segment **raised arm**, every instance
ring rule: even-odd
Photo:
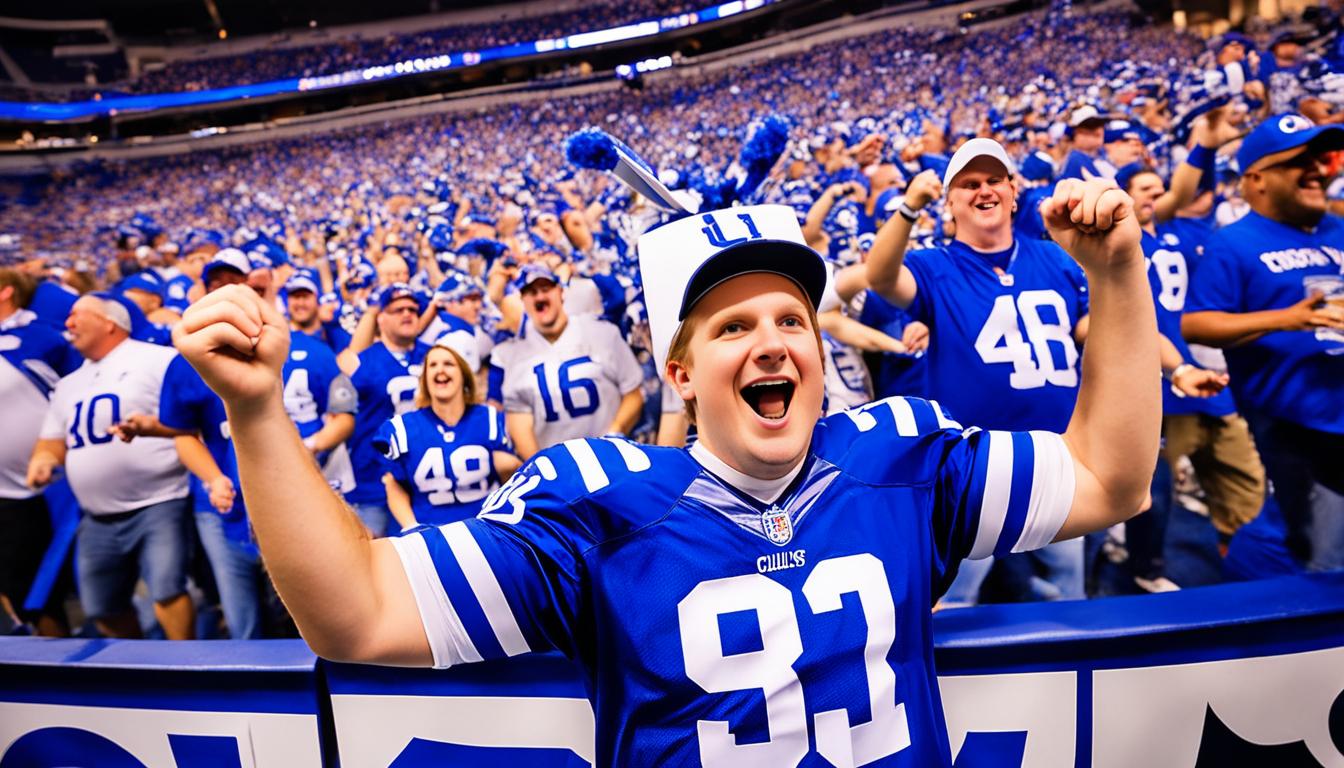
[[[1187,157],[1173,172],[1168,191],[1155,201],[1154,216],[1159,223],[1169,221],[1177,215],[1178,211],[1191,203],[1198,195],[1199,182],[1204,173],[1214,173],[1215,154],[1219,147],[1241,136],[1241,131],[1226,120],[1220,108],[1198,118],[1193,125],[1192,132],[1195,144]]]
[[[242,489],[266,567],[303,637],[317,654],[331,659],[372,663],[430,666],[431,654],[409,584],[390,539],[372,540],[359,520],[328,485],[284,409],[281,372],[288,352],[289,329],[277,310],[244,285],[218,289],[190,307],[174,333],[176,347],[224,401],[237,457]]]
[[[1054,195],[1042,204],[1042,216],[1049,233],[1087,272],[1090,297],[1090,326],[1082,364],[1083,376],[1073,416],[1063,436],[1073,458],[1076,481],[1073,505],[1057,540],[1071,538],[1121,522],[1138,513],[1147,494],[1159,447],[1161,406],[1158,372],[1160,356],[1156,318],[1140,244],[1140,229],[1133,214],[1132,200],[1111,181],[1066,179],[1058,183]]]
[[[870,287],[884,298],[902,309],[908,308],[914,300],[918,288],[914,275],[903,263],[911,231],[920,210],[942,195],[942,185],[934,171],[926,170],[915,176],[908,185],[901,208],[879,230],[867,258],[867,277]]]

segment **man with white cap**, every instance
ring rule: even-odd
[[[186,639],[194,636],[194,608],[186,589],[186,566],[190,543],[187,475],[169,438],[143,438],[131,446],[116,438],[113,428],[129,413],[157,413],[166,369],[177,355],[173,349],[130,339],[131,317],[126,307],[110,294],[95,293],[79,298],[65,323],[73,347],[85,357],[86,364],[58,382],[28,468],[28,484],[36,489],[49,483],[57,466],[64,465],[71,488],[85,514],[79,526],[76,568],[80,598],[85,611],[108,637],[138,637],[141,631],[130,599],[138,578],[144,578],[154,603],[154,612],[168,639]]]
[[[1331,181],[1331,155],[1344,147],[1344,127],[1316,126],[1298,114],[1272,116],[1245,138],[1237,154],[1242,192],[1252,211],[1212,236],[1190,282],[1182,330],[1188,341],[1224,348],[1237,406],[1249,422],[1286,523],[1288,550],[1312,571],[1344,568],[1344,221],[1327,213],[1326,189]]]
[[[1095,315],[1083,402],[1067,434],[965,431],[934,403],[896,398],[822,420],[823,361],[815,315],[828,278],[823,258],[807,247],[791,207],[761,206],[702,212],[644,234],[639,247],[655,355],[699,426],[699,441],[689,450],[650,447],[615,438],[571,440],[541,452],[487,500],[480,517],[372,541],[311,466],[284,415],[277,387],[287,336],[282,317],[247,291],[222,292],[191,307],[178,333],[177,344],[227,400],[245,490],[271,574],[311,646],[328,658],[437,667],[558,648],[583,666],[596,710],[596,765],[796,765],[805,760],[843,765],[951,765],[933,662],[930,605],[964,555],[1033,547],[1107,526],[1139,510],[1156,456],[1160,407],[1156,382],[1129,374],[1157,360],[1157,333],[1135,225],[1126,195],[1098,183],[1065,185],[1050,202],[1046,223],[1092,273]]]
[[[1012,226],[1016,203],[1015,168],[1002,147],[990,138],[968,140],[952,157],[941,182],[930,172],[922,173],[910,183],[902,208],[879,232],[866,264],[871,289],[930,328],[928,357],[929,393],[967,423],[990,429],[1063,431],[1072,416],[1079,387],[1079,347],[1089,311],[1087,282],[1082,270],[1055,242],[1016,237]],[[1083,549],[1081,541],[1070,541],[1031,555],[1045,563],[1048,583],[1022,578],[1021,597],[1083,598]],[[956,239],[949,245],[906,253],[910,228],[919,211],[946,189],[945,208],[956,223]],[[953,602],[972,601],[988,564],[974,564],[953,591]],[[1159,371],[1155,360],[1152,367],[1155,380]]]

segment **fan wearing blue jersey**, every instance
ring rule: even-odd
[[[350,344],[351,336],[335,321],[323,322],[322,309],[319,303],[319,281],[317,275],[308,270],[299,270],[285,282],[285,301],[292,329],[305,334],[325,345],[335,354],[340,354]]]
[[[227,401],[244,487],[272,576],[314,650],[331,659],[438,667],[559,648],[583,667],[596,716],[597,765],[952,765],[934,667],[930,606],[963,558],[1032,548],[1114,524],[1138,512],[1157,453],[1160,406],[1157,387],[1132,373],[1157,365],[1156,325],[1129,198],[1111,185],[1065,181],[1046,206],[1050,233],[1090,271],[1093,324],[1080,402],[1065,433],[964,430],[933,402],[896,398],[822,420],[823,364],[815,312],[828,280],[823,258],[806,246],[791,207],[743,207],[692,215],[647,233],[638,242],[655,357],[700,428],[691,450],[645,447],[618,438],[574,439],[541,452],[487,500],[479,517],[393,539],[371,540],[313,468],[283,413],[277,386],[288,340],[282,317],[250,292],[235,290],[208,297],[187,312],[177,344]]]
[[[22,608],[54,532],[44,495],[27,484],[27,470],[56,382],[82,365],[83,359],[55,330],[37,320],[36,314],[27,309],[36,289],[36,280],[12,268],[0,268],[0,401],[5,407],[5,439],[0,441],[0,613],[12,609],[22,620],[34,622],[41,634],[54,635],[69,632],[61,604],[64,596],[53,590],[47,603],[38,611],[27,611]]]
[[[1083,271],[1056,243],[1015,237],[1012,222],[1016,195],[1012,164],[999,144],[989,139],[973,139],[956,151],[941,181],[930,171],[913,178],[900,209],[881,229],[867,260],[868,280],[875,292],[929,327],[928,392],[966,422],[993,429],[1063,431],[1071,419],[1079,386],[1079,348],[1089,319],[1088,287]],[[1020,578],[1022,597],[1083,598],[1083,547],[1080,541],[1069,541],[1030,555],[1048,572],[1044,580]],[[942,195],[946,187],[945,206],[956,225],[956,240],[946,246],[907,252],[910,229],[920,210]],[[976,564],[964,574],[952,597],[955,603],[972,602],[989,564]],[[1017,574],[1037,570],[1020,561],[1004,565]]]
[[[1229,377],[1197,366],[1181,334],[1180,321],[1188,291],[1187,247],[1176,233],[1158,228],[1157,206],[1166,191],[1162,179],[1152,167],[1122,168],[1117,181],[1135,201],[1135,215],[1143,231],[1142,243],[1157,315],[1162,355],[1161,364],[1164,378],[1170,382],[1163,395],[1163,461],[1172,466],[1179,457],[1189,455],[1209,499],[1209,516],[1219,536],[1222,552],[1236,530],[1259,514],[1264,498],[1264,472],[1244,418],[1239,417],[1229,392],[1223,391]],[[1153,489],[1154,510],[1127,522],[1125,540],[1130,556],[1127,562],[1136,585],[1148,592],[1173,591],[1179,587],[1165,575],[1163,554],[1168,510],[1174,492],[1169,471],[1156,474],[1162,485]]]
[[[418,525],[441,525],[476,516],[487,496],[516,471],[522,462],[513,454],[502,414],[492,406],[479,404],[475,377],[462,354],[442,341],[426,352],[416,396],[417,410],[394,416],[374,436],[374,444],[386,457],[387,474],[383,477],[390,511],[404,532]]]
[[[1344,568],[1344,276],[1344,220],[1328,214],[1329,154],[1344,147],[1344,127],[1314,125],[1301,115],[1283,114],[1266,119],[1242,143],[1236,157],[1242,172],[1241,190],[1252,211],[1212,236],[1191,282],[1187,310],[1181,325],[1188,341],[1224,348],[1236,400],[1250,424],[1286,523],[1288,549],[1312,571]]]
[[[376,323],[381,339],[359,353],[355,361],[357,366],[350,374],[357,396],[358,406],[353,433],[349,443],[356,487],[344,495],[373,536],[382,536],[388,531],[390,514],[382,478],[386,471],[382,454],[374,445],[374,437],[385,422],[394,416],[415,409],[414,400],[424,356],[429,346],[417,340],[422,309],[418,294],[403,282],[381,288],[369,313],[376,315]]]

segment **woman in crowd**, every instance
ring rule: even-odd
[[[387,471],[383,479],[390,511],[404,531],[419,525],[441,525],[477,515],[485,498],[520,466],[504,427],[504,416],[494,406],[480,404],[474,374],[459,352],[441,343],[427,352],[417,385],[416,410],[390,418],[374,438],[374,445],[385,455]]]

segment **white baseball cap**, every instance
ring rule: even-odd
[[[1016,167],[1002,146],[996,141],[986,138],[974,138],[969,140],[956,151],[949,162],[942,181],[944,187],[948,187],[956,176],[971,162],[980,156],[987,156],[999,161],[1004,167],[1009,176],[1016,174]]]
[[[704,212],[676,220],[640,236],[637,247],[656,365],[661,374],[665,368],[668,351],[681,324],[697,302],[718,285],[738,275],[763,272],[781,275],[795,282],[815,308],[822,304],[831,275],[822,256],[807,245],[793,208],[782,205],[758,205]]]

